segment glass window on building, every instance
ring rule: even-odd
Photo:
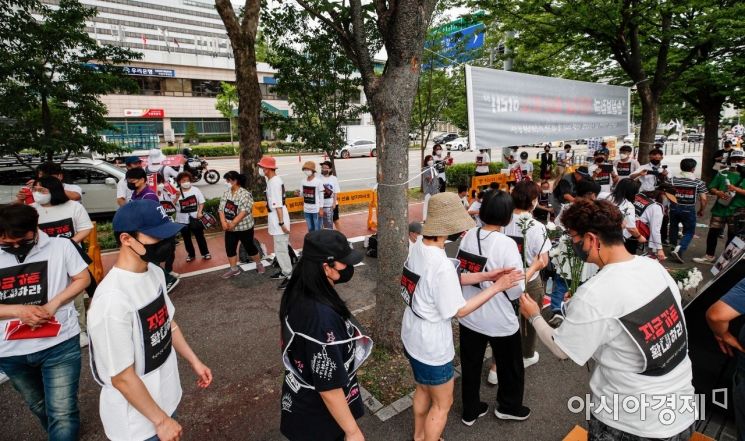
[[[122,135],[163,135],[163,124],[162,120],[156,119],[132,118],[125,118],[121,119],[108,119],[107,121],[118,130],[112,130],[103,132],[102,134],[111,136]]]
[[[139,91],[134,94],[140,95],[163,95],[162,80],[161,78],[153,77],[140,77],[135,79],[138,85]]]
[[[208,80],[203,80],[191,79],[191,88],[193,96],[204,97],[215,97],[221,92],[221,88],[220,81]]]
[[[226,134],[230,133],[230,123],[228,119],[222,118],[183,118],[181,119],[172,119],[171,124],[175,135],[181,136],[185,134],[188,124],[193,123],[196,129],[199,134]]]
[[[164,95],[169,96],[185,96],[184,89],[184,82],[189,82],[189,91],[190,89],[190,81],[179,78],[164,78],[163,81]]]

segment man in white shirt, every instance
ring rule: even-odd
[[[613,204],[607,201],[592,201],[579,199],[566,210],[563,220],[571,238],[572,246],[578,257],[602,268],[595,276],[580,286],[567,305],[565,319],[558,329],[551,329],[541,315],[539,305],[524,293],[520,301],[520,311],[534,326],[542,342],[560,359],[570,359],[582,366],[591,358],[596,362],[590,381],[591,401],[582,403],[589,416],[589,440],[636,440],[659,439],[683,441],[691,437],[696,414],[691,362],[688,356],[688,338],[678,286],[666,269],[653,259],[629,254],[623,245],[622,228],[623,216]],[[680,406],[686,397],[690,397],[691,406]]]
[[[286,289],[292,270],[292,266],[289,251],[290,217],[285,202],[285,189],[282,179],[276,173],[277,165],[274,157],[265,156],[256,164],[260,167],[259,174],[266,179],[266,199],[268,214],[268,233],[272,236],[275,256],[280,267],[280,271],[270,277],[273,279],[282,279],[278,289]]]
[[[80,421],[78,405],[78,391],[81,363],[77,314],[72,300],[90,284],[87,266],[71,241],[63,238],[51,238],[38,229],[38,212],[31,206],[13,204],[0,208],[0,329],[4,332],[0,341],[0,371],[4,371],[42,425],[50,440],[78,440]],[[13,430],[6,424],[5,431]]]
[[[475,162],[476,164],[475,172],[475,176],[488,175],[489,173],[489,168],[490,158],[488,152],[487,154],[487,149],[480,149],[479,153],[476,156]]]
[[[101,388],[99,412],[106,436],[113,441],[175,441],[181,439],[182,427],[172,418],[182,395],[176,356],[176,352],[187,360],[198,378],[197,383],[200,388],[207,388],[212,380],[212,373],[190,348],[174,319],[175,309],[167,293],[164,274],[155,263],[165,259],[171,251],[171,239],[183,228],[182,224],[173,222],[158,202],[150,200],[135,200],[121,207],[114,217],[112,225],[120,250],[116,263],[98,287],[89,311],[89,329],[92,375]]]
[[[332,172],[333,167],[331,161],[325,161],[321,163],[321,181],[323,184],[323,192],[324,196],[323,203],[323,212],[322,225],[324,229],[334,229],[334,213],[338,213],[338,195],[341,190],[340,188],[338,179]]]
[[[640,167],[639,162],[631,156],[633,150],[630,145],[624,145],[619,148],[620,154],[620,158],[615,161],[614,165],[618,174],[619,179],[630,178]]]
[[[565,173],[567,168],[573,164],[574,160],[574,154],[571,149],[571,144],[564,144],[564,150],[557,153],[557,175],[560,179]]]
[[[127,180],[123,178],[117,183],[117,204],[121,206],[130,201],[132,196],[132,191],[127,186]],[[125,159],[125,166],[127,170],[135,168],[142,168],[142,161],[140,157],[134,156],[130,156]]]
[[[667,166],[660,165],[663,158],[663,150],[656,148],[649,152],[649,161],[647,164],[641,165],[637,171],[629,176],[633,179],[639,179],[641,183],[640,190],[642,192],[653,192],[662,181],[666,180],[668,175]]]
[[[589,166],[588,169],[593,178],[601,187],[601,192],[610,192],[612,187],[618,182],[619,178],[617,171],[612,163],[607,163],[607,155],[600,150],[596,150],[594,158],[594,163]]]

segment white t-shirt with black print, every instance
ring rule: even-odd
[[[324,188],[322,180],[315,176],[311,180],[305,179],[302,180],[300,186],[300,192],[304,202],[303,208],[305,213],[318,213],[324,202]]]
[[[323,184],[323,194],[324,192],[323,207],[325,208],[329,208],[333,207],[335,199],[338,198],[338,195],[341,191],[338,179],[337,177],[333,175],[325,176],[321,175],[320,178]]]
[[[607,265],[581,287],[568,303],[564,322],[557,330],[554,337],[556,344],[577,364],[583,365],[591,358],[597,361],[590,380],[594,417],[609,426],[644,438],[667,438],[682,432],[694,423],[693,408],[685,409],[684,397],[688,397],[690,407],[695,403],[691,363],[688,356],[687,335],[680,294],[676,283],[657,261],[636,255],[629,261]]]
[[[39,230],[37,243],[23,262],[19,262],[16,256],[0,250],[0,305],[45,305],[69,286],[72,277],[86,270],[88,265],[84,262],[74,244],[69,239],[49,237],[45,232]],[[18,318],[0,320],[0,357],[6,357],[30,354],[44,350],[64,342],[80,333],[76,312],[72,300],[58,309],[54,315],[54,320],[33,331],[27,326],[22,324]]]
[[[552,248],[550,239],[548,237],[546,227],[532,216],[528,214],[519,216],[513,213],[510,223],[504,228],[503,233],[513,240],[518,246],[518,250],[521,255],[525,252],[525,269],[531,266],[536,257],[544,253],[548,253]],[[530,280],[533,281],[539,276],[539,272],[535,272]],[[523,228],[527,229],[524,236],[522,232]]]
[[[473,228],[467,232],[461,240],[460,247],[457,255],[463,272],[473,272],[490,271],[494,269],[512,267],[518,269],[522,267],[522,260],[516,243],[501,232]],[[525,288],[522,281],[518,286],[497,294],[482,306],[458,321],[464,326],[479,333],[492,337],[513,335],[519,328],[518,318],[512,301],[517,300]],[[493,282],[483,282],[478,285],[463,285],[463,296],[467,299],[472,298],[491,285]],[[481,252],[479,252],[479,239],[480,237]]]
[[[196,218],[198,213],[199,205],[205,203],[205,199],[201,191],[197,188],[192,186],[189,190],[180,189],[175,197],[176,215],[176,222],[183,224],[189,224],[189,218]]]
[[[151,421],[137,411],[111,383],[111,378],[132,366],[159,407],[168,415],[173,414],[179,404],[182,393],[178,371],[176,353],[172,345],[171,322],[176,311],[168,295],[163,271],[154,264],[148,264],[148,270],[142,273],[136,273],[113,267],[97,288],[88,313],[88,331],[90,339],[91,366],[95,380],[102,386],[99,405],[99,411],[106,435],[110,439],[116,441],[144,440],[156,435],[156,430]]]
[[[624,239],[631,238],[631,233],[627,230],[630,228],[636,228],[636,210],[633,203],[625,199],[624,198],[620,204],[616,204],[611,193],[605,193],[603,192],[598,195],[598,199],[606,200],[616,205],[624,216],[623,227],[623,235]]]
[[[67,202],[54,206],[43,207],[37,203],[32,204],[39,214],[39,229],[43,231],[52,237],[72,238],[77,232],[92,229],[93,225],[88,214],[82,204],[76,201],[68,200]]]
[[[285,202],[285,188],[281,177],[277,175],[267,180],[266,194],[268,214],[268,232],[271,236],[286,234],[279,224],[279,218],[276,211],[282,209],[283,215],[283,222],[285,227],[289,230],[291,226],[289,215]]]
[[[406,287],[402,286],[403,301],[410,305],[405,310],[402,323],[401,336],[405,348],[409,355],[422,363],[433,366],[440,366],[452,361],[455,356],[451,320],[466,303],[461,291],[459,277],[453,261],[449,260],[444,250],[438,247],[426,245],[423,241],[417,241],[409,247],[409,252],[402,284],[406,279]]]

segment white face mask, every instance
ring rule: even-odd
[[[307,170],[303,170],[304,174],[309,177],[313,175],[313,171],[311,170],[305,169]]]
[[[525,164],[529,161],[527,159],[523,159],[522,158],[521,163]]]
[[[232,184],[229,182],[225,182],[225,185],[228,190],[231,190],[232,188]]]
[[[36,203],[40,204],[41,205],[49,204],[51,200],[51,194],[49,193],[45,193],[33,192],[33,197]]]
[[[631,156],[627,153],[623,153],[619,156],[621,156],[621,159],[625,160],[629,158]]]
[[[551,194],[551,190],[550,189],[548,190],[542,190],[543,194]]]
[[[191,188],[191,182],[187,182],[189,181],[181,183],[181,188],[187,190]]]
[[[432,166],[434,163],[434,161],[432,160],[428,161],[427,164],[428,166]]]
[[[259,168],[258,172],[259,176],[264,177],[265,177],[265,173],[263,168]]]

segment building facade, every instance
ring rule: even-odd
[[[122,68],[138,83],[138,90],[131,94],[115,94],[103,96],[102,100],[108,109],[108,119],[126,135],[158,135],[163,141],[173,141],[183,136],[189,123],[193,123],[200,135],[230,134],[230,121],[215,109],[216,97],[221,92],[221,82],[234,82],[235,78],[232,48],[221,19],[214,7],[214,2],[190,0],[80,0],[83,4],[97,8],[98,14],[87,25],[87,32],[100,43],[128,48],[142,53],[143,57]],[[287,115],[292,112],[287,100],[275,94],[273,90],[275,72],[267,63],[258,63],[257,68],[264,110],[277,112]],[[59,0],[41,0],[45,4],[54,7]],[[370,124],[371,120],[367,114],[360,122]]]

